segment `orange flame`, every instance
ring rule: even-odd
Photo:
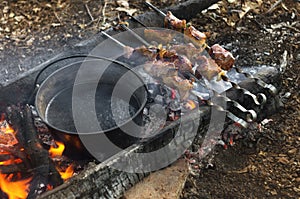
[[[23,161],[19,158],[15,159],[11,159],[4,161],[0,162],[0,165],[5,165],[18,164],[22,162]]]
[[[60,168],[57,168],[57,170],[58,170],[60,174],[62,179],[65,180],[66,180],[72,177],[74,173],[73,165],[71,165],[73,164],[69,165],[65,171],[60,170]]]
[[[32,178],[32,177],[25,179],[21,179],[21,173],[18,173],[17,176],[20,180],[16,181],[12,181],[14,174],[1,174],[0,172],[0,189],[5,193],[6,193],[9,199],[20,199],[27,198],[30,182]],[[16,144],[19,142],[15,136],[17,132],[13,129],[5,119],[4,115],[2,115],[0,121],[0,136],[1,144],[2,144],[8,147],[12,147]],[[0,162],[0,165],[9,165],[18,164],[22,162],[21,158],[17,158],[11,157],[13,158]],[[10,155],[9,151],[1,150],[0,153],[3,155]],[[21,148],[21,151],[25,149]]]
[[[61,157],[64,151],[65,147],[65,145],[61,142],[55,141],[57,147],[55,147],[51,146],[49,150],[49,155],[50,153],[51,158],[57,158]],[[63,170],[59,165],[55,167],[60,174],[62,179],[65,180],[66,180],[72,177],[74,173],[74,170],[72,165],[69,165],[66,170]]]
[[[55,141],[55,142],[57,146],[58,147],[54,147],[52,145],[49,150],[49,153],[52,158],[57,157],[61,157],[65,148],[65,145],[61,142]]]
[[[192,100],[188,100],[185,105],[186,108],[190,110],[192,110],[196,108],[196,103]]]
[[[1,131],[7,134],[15,134],[15,131],[14,130],[7,122],[1,121],[0,131]]]
[[[13,174],[8,174],[10,175],[4,174],[0,174],[0,187],[3,192],[7,194],[9,199],[22,199],[27,198],[29,188],[29,184],[32,178],[29,178],[17,181],[11,181],[13,176]]]

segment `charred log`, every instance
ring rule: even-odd
[[[32,173],[33,177],[29,194],[28,193],[28,198],[35,198],[37,195],[46,190],[47,185],[50,183],[54,186],[57,186],[63,183],[63,182],[52,161],[49,157],[48,151],[43,148],[38,138],[36,129],[33,122],[33,119],[30,107],[27,105],[23,107],[12,106],[7,109],[7,113],[9,121],[12,125],[18,132],[16,136],[19,142],[19,145],[23,148],[22,153],[17,155],[22,157],[23,162],[23,168],[16,165],[10,169],[20,170],[20,171]],[[9,166],[2,170],[5,171],[6,169],[8,173]]]

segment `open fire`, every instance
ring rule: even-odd
[[[67,165],[62,165],[60,159],[62,158],[64,150],[65,150],[65,146],[62,142],[56,141],[55,140],[55,144],[56,146],[51,145],[49,150],[49,154],[52,159],[55,163],[56,164],[56,168],[60,175],[63,180],[66,180],[72,177],[74,173],[73,165],[72,164],[65,166]],[[67,168],[64,168],[65,167]]]
[[[34,177],[33,173],[34,173],[33,169],[29,169],[28,160],[30,162],[29,158],[24,148],[23,148],[17,138],[23,133],[14,129],[5,118],[4,113],[0,120],[0,185],[0,190],[2,191],[1,198],[18,199],[27,198],[30,191],[34,188],[31,184]],[[65,146],[62,142],[54,141],[54,144],[50,146],[49,151],[49,156],[52,160],[55,167],[61,178],[65,181],[72,177],[74,173],[74,167],[72,163],[67,163],[63,160],[64,158],[63,153],[65,149]],[[44,191],[53,189],[54,185],[49,182],[46,186]],[[28,164],[25,166],[23,165]]]
[[[1,141],[0,148],[0,156],[2,161],[0,163],[1,166],[14,166],[15,164],[19,164],[23,162],[21,158],[15,157],[11,152],[18,149],[21,153],[24,149],[17,146],[19,142],[15,136],[17,132],[12,128],[4,118],[4,115],[2,115],[0,121],[0,138],[1,136],[0,143]],[[13,199],[26,198],[28,194],[30,182],[32,177],[23,178],[21,172],[7,174],[2,172],[0,168],[0,189],[7,195],[9,199]]]

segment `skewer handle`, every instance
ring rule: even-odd
[[[210,100],[205,100],[205,101],[209,106],[214,108],[219,111],[226,113],[226,116],[233,121],[239,124],[245,128],[247,128],[249,125],[249,123],[242,119],[238,117],[229,111],[224,109],[222,106],[215,104]]]
[[[258,78],[254,77],[250,74],[242,71],[242,69],[235,66],[234,68],[237,72],[242,74],[246,77],[252,79],[260,86],[264,88],[269,90],[272,95],[276,95],[277,94],[277,90],[276,87],[271,84],[268,84],[266,83],[262,80]]]
[[[252,98],[253,102],[257,105],[261,105],[265,104],[267,100],[266,96],[262,93],[258,93],[257,96],[252,93],[246,89],[244,88],[242,88],[237,84],[233,82],[229,79],[230,78],[224,75],[221,76],[221,77],[223,81],[229,82],[232,86],[234,88],[242,92],[243,94],[248,96]]]

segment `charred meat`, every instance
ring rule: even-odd
[[[166,76],[162,78],[163,82],[168,86],[172,88],[173,88],[177,89],[182,99],[183,100],[187,99],[189,95],[190,90],[194,87],[193,86],[192,82],[186,79],[182,79],[181,77],[177,76]]]

